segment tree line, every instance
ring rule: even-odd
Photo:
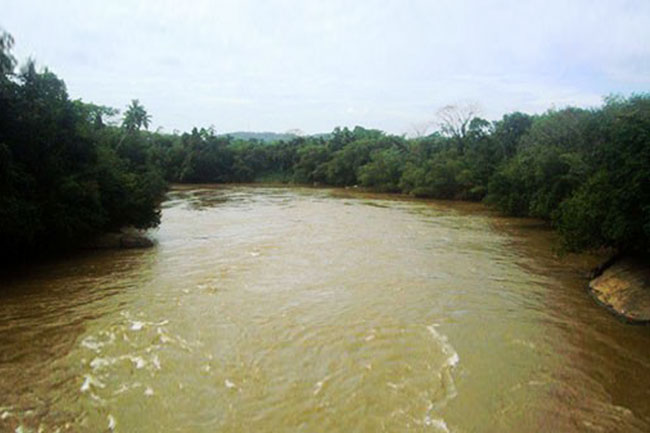
[[[473,110],[449,106],[440,111],[439,130],[427,136],[408,138],[361,127],[334,129],[329,135],[301,136],[269,143],[254,138],[244,139],[218,134],[211,128],[194,128],[191,132],[170,134],[146,131],[151,119],[142,105],[134,100],[119,121],[115,109],[69,100],[63,82],[46,69],[37,73],[32,61],[14,74],[15,60],[8,54],[12,41],[6,34],[0,47],[0,99],[0,236],[4,244],[18,248],[74,239],[124,225],[151,227],[159,222],[158,204],[166,182],[191,183],[267,182],[316,185],[359,186],[377,191],[441,199],[484,201],[507,215],[536,217],[546,220],[560,233],[564,248],[571,251],[608,247],[621,251],[650,252],[650,94],[606,97],[601,107],[553,109],[537,116],[514,111],[493,122],[478,117]]]
[[[499,121],[490,122],[479,117],[452,113],[444,120],[439,131],[424,137],[410,139],[366,128],[337,128],[326,136],[296,138],[271,144],[216,135],[212,129],[196,129],[182,135],[149,134],[147,153],[150,162],[161,168],[167,182],[275,182],[316,185],[349,186],[356,185],[378,191],[441,199],[484,201],[507,215],[540,218],[549,222],[560,233],[564,249],[572,251],[610,247],[622,252],[650,252],[650,94],[640,94],[628,97],[608,96],[601,107],[589,109],[570,107],[533,116],[518,112],[506,114]]]

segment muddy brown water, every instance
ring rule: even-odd
[[[419,201],[339,190],[237,186],[184,186],[172,190],[163,206],[162,225],[151,233],[158,245],[151,250],[100,251],[35,266],[25,273],[0,280],[0,431],[19,432],[541,432],[650,432],[650,328],[622,324],[594,302],[585,291],[585,273],[598,257],[555,255],[553,234],[533,221],[501,218],[476,205]]]

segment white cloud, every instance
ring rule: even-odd
[[[648,90],[650,67],[650,3],[646,1],[510,1],[408,0],[252,1],[80,1],[0,0],[0,25],[16,36],[16,54],[22,59],[31,55],[65,79],[72,97],[123,108],[133,98],[139,98],[153,116],[154,126],[163,125],[168,130],[213,124],[221,131],[249,129],[282,131],[297,127],[309,132],[329,131],[335,126],[361,124],[399,133],[432,115],[440,106],[461,100],[473,100],[484,106],[484,115],[492,119],[512,110],[539,112],[553,105],[595,105],[606,93]]]

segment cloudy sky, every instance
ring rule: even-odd
[[[548,0],[517,1],[405,0],[342,0],[122,1],[0,0],[0,25],[16,39],[15,54],[21,61],[30,56],[65,79],[71,97],[120,108],[138,97],[153,117],[153,125],[169,131],[212,125],[220,132],[243,130],[282,132],[296,127],[308,133],[329,131],[336,125],[362,125],[401,134],[434,117],[438,108],[451,103],[478,103],[485,118],[494,119],[509,111],[541,112],[551,107],[599,105],[605,94],[650,91],[650,1]]]

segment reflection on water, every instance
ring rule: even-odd
[[[552,233],[532,221],[499,218],[478,205],[407,200],[351,191],[294,188],[185,186],[169,192],[154,250],[103,252],[35,268],[30,274],[3,281],[0,320],[0,431],[184,431],[426,432],[648,431],[650,427],[650,338],[646,328],[622,325],[591,301],[584,289],[584,275],[594,258],[553,255]]]

